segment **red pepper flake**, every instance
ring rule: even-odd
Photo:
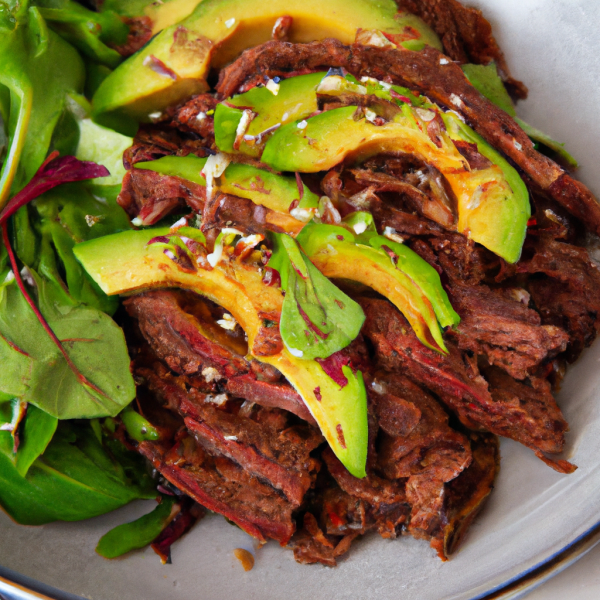
[[[537,220],[534,216],[527,221],[527,227],[532,227],[537,226]]]
[[[314,389],[314,394],[316,398],[320,403],[322,399],[321,391],[320,390],[320,386],[319,386]]]
[[[324,359],[317,358],[315,359],[320,365],[328,376],[340,386],[341,389],[348,385],[348,380],[343,372],[342,367],[350,365],[350,358],[342,353],[342,351],[339,351]]]
[[[338,440],[343,449],[346,449],[346,444],[341,424],[336,424],[336,429]]]
[[[344,236],[342,235],[336,235],[336,238],[341,241],[345,240],[344,239]]]
[[[338,306],[342,311],[345,307],[344,303],[340,300],[338,299],[334,299],[334,301]]]
[[[344,525],[345,521],[338,515],[334,512],[332,511],[328,513],[328,516],[331,522],[334,527],[338,528]]]

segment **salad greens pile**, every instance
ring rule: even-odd
[[[37,525],[57,520],[71,521],[85,519],[111,511],[136,499],[157,498],[156,485],[149,476],[144,459],[111,436],[115,417],[136,397],[124,333],[112,318],[119,302],[106,296],[82,269],[71,251],[77,243],[131,228],[128,218],[115,201],[121,185],[102,185],[102,178],[110,174],[104,167],[72,158],[77,152],[89,104],[83,95],[86,79],[85,60],[114,68],[123,58],[105,43],[120,44],[127,39],[128,28],[115,12],[94,13],[72,0],[41,0],[36,2],[4,0],[0,3],[0,216],[3,238],[0,244],[0,506],[19,523]],[[48,326],[59,342],[48,335]]]

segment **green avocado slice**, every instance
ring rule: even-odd
[[[357,225],[373,217],[365,213],[360,213],[362,220],[353,219],[354,231],[352,231],[352,221],[346,223],[349,227],[308,223],[296,238],[312,262],[326,277],[351,279],[367,285],[389,299],[406,317],[421,342],[428,347],[446,352],[440,327],[453,326],[460,322],[460,318],[454,310],[442,285],[438,273],[423,259],[404,245],[377,234],[373,227],[365,231]],[[364,231],[358,235],[355,231]]]
[[[266,144],[261,161],[279,171],[315,172],[327,170],[346,160],[357,162],[378,154],[388,152],[402,152],[415,155],[436,168],[443,174],[458,201],[458,217],[457,230],[513,264],[519,259],[530,213],[528,192],[519,175],[504,158],[452,113],[440,114],[448,131],[439,131],[436,144],[428,134],[428,120],[435,117],[436,111],[411,106],[403,102],[398,115],[380,126],[360,117],[355,106],[333,109],[302,121],[282,126]],[[478,151],[492,162],[490,167],[474,171],[458,151],[452,140],[459,140],[477,144]]]
[[[221,151],[231,153],[237,152],[259,158],[269,134],[259,135],[275,126],[281,126],[317,111],[317,101],[316,88],[325,76],[325,71],[286,79],[275,85],[272,92],[268,87],[257,87],[217,105],[214,118],[215,142]],[[242,140],[238,149],[234,147],[237,130],[245,110],[250,110],[256,115],[249,124],[244,133],[255,138],[247,141]]]
[[[168,228],[128,231],[103,237],[76,245],[74,249],[75,256],[98,285],[109,295],[134,293],[149,289],[174,287],[188,289],[207,297],[227,309],[248,335],[248,346],[252,354],[254,341],[263,325],[261,310],[281,310],[283,296],[280,290],[262,283],[262,276],[257,268],[231,261],[210,270],[199,268],[194,272],[182,269],[165,254],[161,244],[147,245],[153,238],[174,235]],[[361,372],[353,373],[348,366],[341,366],[341,374],[347,383],[339,383],[330,377],[319,362],[295,357],[285,348],[280,352],[271,356],[251,355],[258,360],[273,365],[283,374],[302,397],[335,454],[355,477],[365,477],[368,438],[366,393]],[[184,228],[182,235],[190,237],[189,228]]]
[[[399,43],[417,51],[427,44],[441,49],[440,40],[430,27],[413,15],[398,11],[396,3],[391,0],[343,0],[288,2],[281,0],[263,0],[253,3],[243,0],[203,0],[186,19],[163,30],[143,48],[124,62],[102,82],[93,99],[95,121],[101,124],[118,127],[121,133],[128,133],[133,128],[127,119],[148,121],[148,115],[209,89],[206,80],[211,67],[221,68],[230,62],[245,49],[272,40],[274,25],[281,16],[292,16],[292,25],[288,33],[289,42],[302,43],[333,37],[347,44],[354,43],[357,29],[378,30],[403,38],[408,30],[411,38]]]
[[[278,174],[246,164],[231,162],[215,184],[215,188],[225,193],[249,199],[256,204],[264,206],[278,212],[289,213],[291,204],[297,202],[299,208],[309,209],[318,207],[319,196],[315,195],[304,183],[301,200],[297,178]],[[206,187],[206,181],[202,173],[207,159],[189,155],[184,157],[180,156],[166,156],[153,161],[137,163],[134,167],[138,169],[149,170],[166,175],[177,176]]]

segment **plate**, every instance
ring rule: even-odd
[[[233,597],[261,600],[292,597],[296,600],[311,600],[315,598],[399,600],[470,600],[488,598],[517,598],[538,581],[568,564],[598,540],[596,529],[600,521],[600,343],[596,344],[569,370],[558,399],[571,426],[565,457],[580,466],[572,476],[560,475],[544,465],[529,451],[508,439],[501,442],[502,466],[496,488],[485,508],[472,527],[462,548],[449,563],[441,563],[426,543],[406,537],[391,542],[372,535],[354,545],[346,559],[336,569],[295,564],[292,553],[271,542],[257,552],[255,568],[246,574],[231,553],[235,547],[252,547],[251,538],[216,515],[207,517],[172,549],[173,565],[162,566],[152,550],[139,551],[119,560],[106,561],[95,554],[94,547],[100,537],[114,525],[134,518],[150,509],[148,504],[136,503],[111,514],[81,523],[57,523],[35,528],[17,526],[0,513],[0,565],[54,587],[94,600],[144,599],[218,600]],[[600,4],[595,0],[480,0],[472,3],[486,11],[514,74],[530,87],[530,98],[518,108],[520,117],[565,143],[582,164],[579,176],[595,193],[600,193],[600,171],[596,166],[600,148],[600,120],[596,112],[600,107],[600,39],[596,33],[600,17]]]

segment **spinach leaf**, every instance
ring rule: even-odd
[[[176,499],[163,496],[160,504],[149,513],[132,522],[118,526],[110,531],[101,538],[96,548],[96,552],[106,558],[115,558],[133,550],[142,548],[152,543],[169,523]]]
[[[13,369],[2,372],[0,391],[7,393],[27,388],[19,397],[59,419],[90,418],[115,415],[135,397],[135,387],[129,368],[129,359],[123,332],[110,317],[93,308],[57,304],[57,295],[53,294],[54,286],[32,271],[37,285],[39,308],[55,333],[63,343],[70,358],[83,375],[97,387],[98,391],[83,385],[47,334],[15,284],[9,285],[0,291],[0,333],[5,341],[0,347],[3,359],[11,362]]]
[[[123,57],[115,50],[106,44],[121,45],[127,41],[129,30],[126,24],[115,12],[107,10],[101,13],[91,11],[73,0],[34,0],[41,14],[53,30],[63,38],[81,51],[83,55],[101,64],[114,68],[123,61]]]
[[[90,423],[74,423],[62,422],[43,455],[33,463],[25,477],[21,476],[12,462],[4,453],[0,451],[0,504],[13,519],[22,524],[39,525],[57,520],[72,521],[90,518],[113,510],[135,499],[155,497],[154,484],[146,473],[143,461],[136,462],[136,469],[129,469],[127,474],[96,437]],[[142,459],[137,455],[133,460]]]
[[[283,288],[286,293],[283,303],[280,325],[280,330],[284,343],[292,355],[308,360],[319,358],[326,358],[349,345],[357,336],[365,318],[364,314],[360,306],[346,295],[319,271],[302,252],[294,239],[284,234],[273,234],[274,250],[268,266],[279,271]]]
[[[44,452],[51,440],[57,428],[58,420],[31,404],[27,409],[24,425],[20,427],[19,438],[20,442],[17,452],[13,453],[14,445],[14,438],[9,431],[0,431],[0,449],[12,462],[21,476],[25,476],[33,462]],[[4,422],[8,421],[8,415],[4,415]],[[11,406],[8,403],[2,406]],[[2,415],[0,415],[0,421],[2,421]]]
[[[0,176],[0,208],[5,204],[14,185],[18,189],[34,175],[46,157],[55,128],[65,109],[68,93],[82,91],[85,76],[83,63],[76,50],[48,28],[38,9],[25,0],[18,3],[2,4],[5,10],[0,11],[0,84],[10,90],[10,108],[7,119],[8,149]]]

